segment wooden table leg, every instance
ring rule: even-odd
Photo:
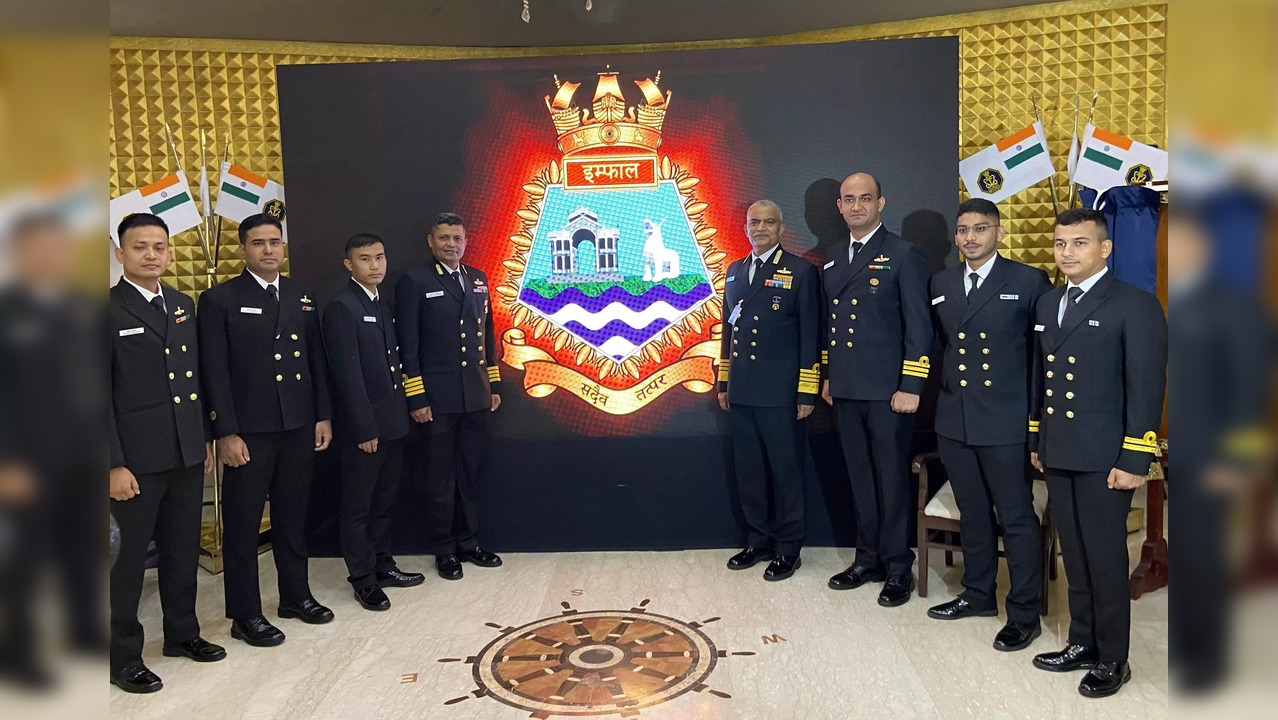
[[[1146,539],[1142,545],[1140,561],[1130,577],[1129,585],[1131,600],[1136,600],[1144,594],[1168,586],[1168,549],[1166,540],[1163,534],[1165,493],[1164,488],[1165,479],[1151,479],[1147,482],[1146,525]]]

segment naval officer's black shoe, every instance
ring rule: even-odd
[[[1008,621],[996,636],[993,645],[995,649],[1008,652],[1021,650],[1029,646],[1041,633],[1041,623],[1037,620],[1027,623]]]
[[[233,620],[231,628],[231,637],[243,641],[252,646],[259,647],[270,647],[279,645],[285,641],[285,634],[273,626],[261,615],[253,618]]]
[[[309,598],[295,605],[280,605],[277,612],[279,618],[294,619],[299,619],[308,624],[325,624],[334,620],[334,613],[326,607],[320,604],[313,598]]]
[[[390,608],[391,604],[384,592],[378,585],[374,584],[361,588],[354,589],[354,596],[361,606],[368,610],[375,611],[384,611]]]
[[[998,615],[997,608],[980,608],[972,604],[965,599],[960,597],[948,602],[929,608],[927,613],[930,618],[941,620],[955,620],[970,617],[993,617]]]
[[[490,568],[500,567],[503,564],[501,558],[496,554],[488,551],[478,546],[470,550],[460,550],[457,556],[459,559],[481,567]]]
[[[883,582],[886,577],[881,570],[875,570],[854,564],[846,570],[831,577],[827,584],[831,589],[840,590],[855,589],[865,584]]]
[[[110,673],[110,682],[125,692],[137,694],[144,694],[157,692],[163,687],[162,680],[140,662]]]
[[[436,555],[436,564],[437,572],[441,578],[448,580],[460,580],[463,576],[463,572],[461,564],[457,556],[453,554]]]
[[[376,574],[377,583],[381,588],[390,587],[397,587],[404,588],[420,585],[425,581],[425,576],[420,573],[406,573],[401,571],[397,568],[391,568],[390,570],[384,571],[378,571]]]
[[[914,586],[914,579],[912,574],[889,576],[878,597],[877,603],[884,607],[895,607],[905,604],[910,599]]]
[[[1069,672],[1081,669],[1091,669],[1098,660],[1098,653],[1097,648],[1072,644],[1066,645],[1062,651],[1039,654],[1033,658],[1033,665],[1040,669],[1055,672]]]
[[[1079,693],[1089,698],[1101,698],[1113,695],[1132,678],[1128,662],[1097,662],[1093,668],[1084,676],[1079,686]]]
[[[773,550],[766,548],[756,548],[748,545],[745,549],[731,557],[727,563],[727,567],[732,570],[742,570],[750,568],[760,562],[772,560],[774,556]]]
[[[225,659],[227,653],[223,647],[208,642],[199,636],[177,644],[165,644],[162,651],[164,656],[171,657],[186,657],[197,662],[215,662]]]
[[[764,578],[768,581],[778,581],[786,579],[792,576],[797,569],[801,566],[801,558],[797,555],[778,555],[771,562],[764,572]]]

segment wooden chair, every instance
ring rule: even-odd
[[[948,479],[933,493],[930,480],[932,470],[944,478],[944,468],[936,451],[916,455],[911,464],[911,472],[918,476],[918,593],[921,598],[926,598],[928,593],[929,551],[935,549],[945,550],[945,566],[953,566],[953,552],[962,550],[959,538],[959,511]],[[1046,615],[1048,611],[1049,580],[1056,580],[1057,572],[1055,558],[1056,532],[1052,521],[1046,486],[1039,473],[1035,472],[1033,490],[1035,511],[1040,520],[1040,542],[1043,570],[1040,591],[1040,615]],[[1004,554],[1000,547],[999,555]]]

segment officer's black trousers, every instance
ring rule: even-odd
[[[251,461],[239,467],[225,467],[223,479],[223,543],[226,616],[232,619],[246,619],[262,615],[258,570],[258,542],[264,505],[269,495],[272,550],[277,571],[280,605],[295,605],[312,597],[308,582],[308,558],[305,529],[314,457],[315,430],[312,424],[282,432],[240,434],[248,448]]]
[[[893,412],[889,401],[860,401],[834,398],[834,409],[839,437],[852,488],[857,522],[857,549],[855,563],[873,570],[884,570],[891,576],[905,576],[912,572],[914,555],[909,546],[909,521],[912,514],[910,486],[909,463],[914,415]]]
[[[366,453],[353,442],[344,442],[341,446],[341,547],[349,573],[348,580],[357,590],[376,584],[376,572],[392,570],[397,566],[390,552],[391,509],[397,496],[405,442],[403,438],[379,443],[375,453]]]
[[[140,493],[127,501],[110,500],[110,509],[120,529],[120,551],[110,576],[111,636],[110,645],[110,666],[113,671],[141,662],[144,639],[143,627],[136,616],[143,585],[148,545],[153,537],[158,549],[158,577],[165,643],[176,644],[195,638],[200,632],[196,611],[196,589],[203,492],[202,464],[159,473],[136,476]]]
[[[478,479],[486,440],[490,411],[486,409],[467,413],[437,413],[427,425],[428,453],[426,476],[427,514],[430,552],[438,556],[472,550],[477,546],[478,518]]]
[[[1029,471],[1028,450],[1024,444],[989,446],[974,446],[938,435],[939,450],[960,512],[960,537],[964,558],[963,584],[965,589],[961,596],[974,606],[983,609],[996,608],[995,592],[998,561],[998,526],[1003,528],[1003,545],[1008,562],[1011,587],[1006,598],[1006,610],[1009,621],[1032,623],[1038,619],[1042,572],[1039,542],[1039,521],[1033,507],[1032,477]]]
[[[798,405],[780,408],[747,406],[732,404],[730,408],[736,475],[741,507],[748,530],[746,545],[758,548],[774,548],[778,555],[798,555],[802,546],[804,531],[804,471],[806,456],[806,438],[803,422],[796,419]],[[773,511],[769,520],[769,505]]]
[[[1126,519],[1135,491],[1110,489],[1107,485],[1108,472],[1075,472],[1056,470],[1048,467],[1046,475],[1054,520],[1058,530],[1063,563],[1066,571],[1071,622],[1069,633],[1069,643],[1098,648],[1101,662],[1124,662],[1128,657],[1130,626],[1130,601]]]

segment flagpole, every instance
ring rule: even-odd
[[[212,245],[210,241],[210,218],[208,212],[208,208],[211,201],[207,180],[206,135],[201,127],[200,132],[201,196],[201,216],[202,228],[206,244],[206,269],[207,287],[212,288],[215,271],[215,259],[212,255]]]
[[[167,121],[164,126],[169,145],[173,156],[177,172],[184,174],[184,172],[171,129]],[[197,233],[200,237],[201,245],[205,255],[207,265],[207,260],[210,254],[210,250],[207,237],[201,231],[203,226],[197,225]],[[185,191],[190,192],[189,184]]]
[[[1071,140],[1070,156],[1074,155],[1076,148],[1075,143],[1079,141],[1078,134],[1079,102],[1079,95],[1076,93],[1074,101],[1074,125],[1073,134]],[[1073,181],[1073,168],[1067,168],[1069,184],[1069,195],[1067,201],[1069,208],[1073,209],[1077,191],[1076,185]]]
[[[1055,180],[1055,171],[1049,177],[1049,186],[1051,191],[1054,214],[1058,216],[1060,213]],[[1041,125],[1042,123],[1037,101],[1037,93],[1032,91],[1031,96],[1037,122]]]
[[[214,266],[216,272],[216,268],[220,262],[220,248],[222,224],[222,215],[217,215],[213,239]],[[224,135],[223,150],[222,157],[218,167],[218,177],[220,182],[222,170],[222,165],[228,161],[229,155],[229,137],[230,133],[228,127]]]

